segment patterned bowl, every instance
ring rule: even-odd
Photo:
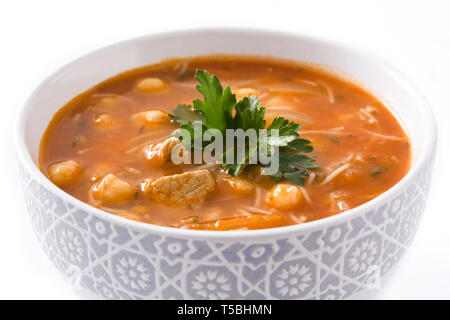
[[[365,53],[330,42],[298,35],[246,29],[211,29],[174,32],[144,37],[106,47],[71,63],[54,73],[37,88],[21,111],[17,124],[17,148],[26,203],[36,234],[46,253],[60,271],[78,281],[79,285],[100,296],[112,299],[305,299],[344,298],[364,288],[370,288],[377,285],[377,279],[391,268],[411,243],[424,210],[430,180],[436,140],[436,129],[432,111],[420,93],[408,80],[387,64]],[[410,172],[397,184],[385,193],[363,205],[332,217],[299,225],[264,230],[223,232],[183,230],[144,224],[117,217],[92,207],[70,196],[51,183],[39,170],[37,165],[39,141],[53,114],[71,98],[99,82],[125,70],[157,62],[169,57],[198,55],[209,53],[259,54],[326,64],[345,71],[387,101],[409,132],[413,147],[413,163]]]

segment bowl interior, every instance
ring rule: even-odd
[[[332,43],[302,36],[262,31],[236,30],[219,30],[197,31],[193,30],[148,36],[113,45],[94,52],[75,61],[57,71],[37,88],[28,101],[19,120],[19,144],[24,143],[33,162],[37,164],[40,139],[54,113],[72,98],[101,81],[126,70],[158,62],[167,58],[210,54],[217,53],[266,55],[295,60],[312,62],[331,66],[335,72],[341,73],[345,78],[349,75],[387,104],[403,124],[410,136],[413,147],[413,167],[433,136],[433,118],[417,90],[394,70],[383,62],[367,54]]]

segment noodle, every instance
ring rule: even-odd
[[[342,172],[346,170],[346,169],[350,167],[350,164],[345,164],[336,169],[325,178],[321,183],[321,185],[324,185],[330,182],[331,181]]]
[[[326,83],[321,80],[317,80],[317,83],[321,84],[325,89],[327,93],[328,97],[330,103],[333,104],[335,103],[335,99],[333,93],[331,89]]]

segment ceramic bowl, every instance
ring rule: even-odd
[[[431,109],[419,90],[404,76],[386,63],[363,52],[331,42],[300,35],[248,29],[210,29],[173,32],[148,36],[116,44],[91,53],[61,68],[48,78],[34,91],[21,111],[17,122],[16,143],[27,208],[38,239],[49,257],[60,271],[76,279],[81,286],[100,296],[110,299],[304,299],[345,298],[362,289],[376,286],[377,280],[393,266],[411,243],[425,207],[436,144],[436,126]],[[81,202],[53,185],[38,169],[38,146],[44,131],[54,113],[70,99],[101,81],[126,70],[158,62],[169,57],[195,56],[213,53],[269,55],[282,58],[326,64],[358,81],[386,103],[401,121],[409,134],[413,148],[413,158],[411,170],[400,182],[383,194],[361,206],[325,219],[298,225],[263,230],[218,232],[210,231],[182,230],[140,223],[115,216]]]

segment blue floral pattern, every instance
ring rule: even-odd
[[[224,299],[230,299],[239,298],[236,295],[236,276],[225,267],[209,266],[199,266],[187,275],[188,290],[191,296],[192,297],[198,299],[207,299],[211,300]]]
[[[120,283],[123,288],[125,288],[131,292],[135,292],[141,294],[150,294],[155,288],[154,266],[143,256],[127,251],[122,251],[112,257],[112,266],[114,278]]]
[[[304,258],[296,260],[289,261],[282,264],[273,274],[270,281],[272,294],[277,298],[284,299],[297,299],[305,296],[312,290],[316,272],[316,268],[312,262]]]
[[[36,234],[46,253],[60,271],[69,276],[75,274],[79,277],[79,284],[99,297],[110,299],[319,299],[340,299],[348,297],[369,285],[372,270],[379,270],[383,275],[395,264],[410,244],[418,227],[425,205],[432,166],[430,160],[427,168],[422,168],[417,177],[413,177],[414,182],[398,192],[391,199],[368,211],[354,216],[343,223],[329,223],[323,228],[307,228],[300,232],[246,242],[241,239],[211,240],[180,238],[117,224],[65,202],[46,189],[23,169],[21,177],[25,192],[25,202]]]

